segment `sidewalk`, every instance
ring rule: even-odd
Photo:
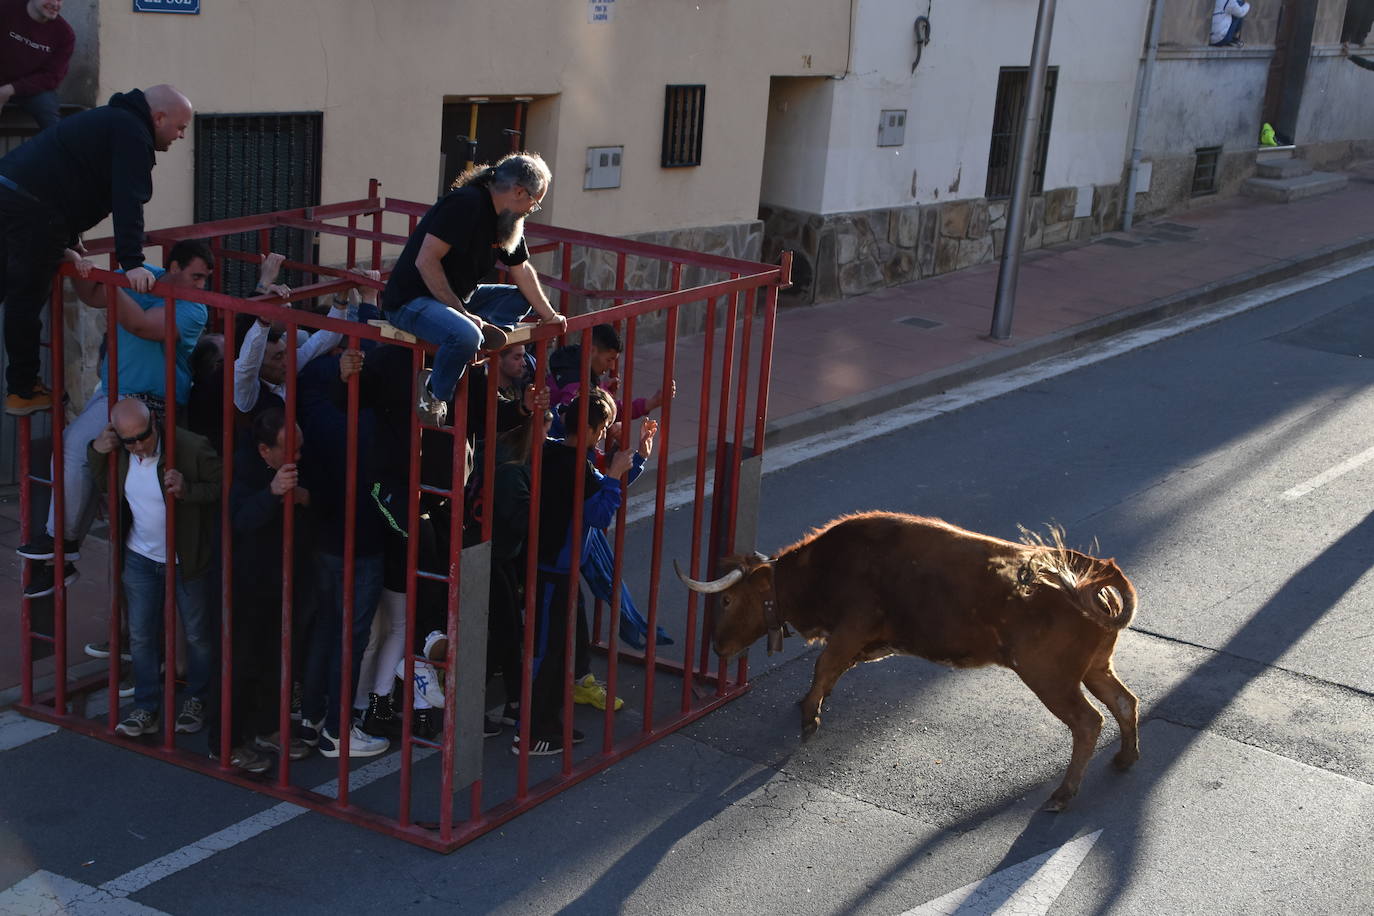
[[[768,431],[770,447],[831,430],[975,379],[991,376],[1147,323],[1374,250],[1374,164],[1351,170],[1351,185],[1336,194],[1281,205],[1237,196],[1136,226],[1135,230],[1026,253],[1022,260],[1010,340],[988,340],[999,267],[996,262],[820,306],[780,308],[773,358]],[[0,640],[0,707],[17,699],[19,606],[18,513],[17,498],[0,502]],[[71,589],[72,607],[99,609],[88,617],[103,621],[107,599],[102,576],[94,575]],[[103,636],[94,622],[90,634],[73,625],[69,650],[72,663],[88,661],[80,650],[85,641]],[[694,435],[685,426],[668,447],[674,463],[694,448]],[[93,537],[83,548],[83,566],[102,570],[101,546]],[[674,415],[694,410],[694,385],[680,385]],[[655,368],[646,359],[635,366],[638,378],[654,378]],[[700,349],[700,340],[686,339],[679,346]]]

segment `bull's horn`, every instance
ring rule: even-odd
[[[674,565],[677,575],[691,590],[701,593],[719,593],[729,588],[740,580],[744,575],[744,571],[738,568],[730,571],[719,579],[708,582],[702,582],[690,578],[683,573],[678,563],[674,559]]]
[[[761,563],[770,563],[773,561],[768,556],[756,550],[753,555],[756,560]]]

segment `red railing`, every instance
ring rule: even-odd
[[[30,541],[34,486],[51,486],[55,524],[53,633],[36,632],[28,598],[21,611],[22,712],[442,852],[455,848],[722,705],[748,687],[743,660],[732,677],[723,661],[712,670],[709,649],[711,610],[694,592],[664,588],[664,565],[685,554],[691,576],[710,576],[712,559],[742,546],[735,543],[742,463],[762,453],[777,292],[788,283],[788,263],[772,266],[531,224],[526,232],[543,281],[568,319],[564,341],[582,343],[581,378],[588,379],[591,327],[601,321],[616,324],[624,342],[617,396],[628,409],[646,372],[661,391],[681,380],[679,397],[662,403],[650,521],[627,542],[628,492],[615,523],[613,598],[608,609],[596,601],[590,643],[604,660],[607,692],[636,692],[640,703],[597,715],[575,714],[571,687],[578,598],[572,588],[565,609],[564,749],[556,770],[530,758],[530,715],[521,716],[519,756],[512,762],[505,740],[482,743],[483,683],[459,663],[481,665],[483,628],[485,596],[465,608],[463,583],[485,581],[485,569],[463,567],[488,555],[462,546],[467,385],[461,384],[454,407],[452,480],[444,487],[421,481],[421,424],[410,414],[406,562],[406,644],[399,747],[374,760],[349,760],[348,735],[354,693],[351,670],[354,603],[360,399],[358,374],[347,381],[339,756],[337,766],[288,759],[294,660],[295,514],[293,499],[284,500],[278,717],[281,753],[273,776],[256,777],[229,766],[235,614],[257,610],[234,606],[234,534],[227,511],[220,518],[219,761],[208,758],[196,736],[177,736],[173,727],[176,687],[176,576],[171,563],[165,579],[162,728],[157,742],[119,736],[121,533],[116,461],[109,461],[109,667],[99,677],[71,678],[67,643],[71,611],[63,581],[64,500],[62,411],[53,421],[51,481],[34,474],[30,418],[19,419],[22,540]],[[321,316],[289,307],[290,303],[381,284],[356,275],[359,240],[371,244],[367,265],[382,271],[383,244],[402,244],[427,208],[425,204],[381,198],[375,180],[363,200],[166,229],[148,234],[165,256],[178,239],[207,239],[219,260],[258,261],[272,229],[286,227],[344,239],[344,267],[288,261],[284,266],[313,278],[285,298],[241,299],[222,294],[218,273],[210,291],[156,286],[165,303],[164,339],[176,340],[176,299],[203,303],[225,333],[221,508],[228,506],[235,470],[234,319],[246,314],[282,324],[289,343],[299,328],[339,332],[351,351],[365,341],[411,348],[411,369],[420,369],[429,346],[385,337],[379,327]],[[431,742],[413,734],[416,611],[421,579],[446,581],[448,652],[438,666],[449,672],[441,738]],[[421,569],[418,535],[423,496],[449,502],[449,554],[445,575]],[[534,620],[542,455],[537,447],[531,457],[531,494],[525,566],[525,621]],[[646,598],[647,642],[641,651],[620,644],[621,580],[628,578]],[[117,401],[119,352],[114,303],[123,275],[98,270],[93,275],[107,284],[109,406]],[[50,347],[55,401],[65,395],[61,275],[53,288]],[[173,350],[164,346],[167,401],[162,430],[167,466],[173,463],[178,410]],[[298,407],[296,349],[287,345],[285,452],[295,456]],[[685,469],[692,486],[690,521],[672,522],[665,511],[672,469]],[[524,626],[519,709],[531,710],[535,627]],[[54,689],[36,692],[33,641],[52,643],[55,671]],[[613,288],[600,289],[575,276],[574,265],[614,258]],[[533,345],[541,385],[555,333],[549,328],[516,331]],[[665,289],[627,289],[630,261],[657,266]],[[491,506],[496,448],[483,448],[483,505]],[[489,383],[483,425],[485,443],[494,443],[497,386]],[[258,253],[229,250],[227,236],[256,232]],[[578,474],[572,501],[572,531],[582,530],[583,478]],[[89,717],[82,699],[102,688],[108,692],[102,715]],[[600,740],[573,746],[573,721],[600,732]],[[684,338],[679,322],[704,318],[700,337]],[[167,544],[175,544],[175,503],[167,501]],[[482,518],[477,546],[490,544],[491,511]],[[395,784],[394,794],[370,788],[363,800],[352,791],[378,782]],[[578,422],[577,454],[588,453],[586,422]],[[620,424],[620,447],[634,443],[629,422]],[[673,649],[657,643],[660,624],[675,638]],[[111,253],[106,239],[89,245],[93,256]],[[582,541],[572,539],[572,570],[578,569]],[[639,328],[646,318],[662,333],[653,340]],[[683,289],[685,271],[698,273],[703,283]],[[403,232],[386,231],[387,218],[404,224]],[[636,564],[627,554],[648,554]]]

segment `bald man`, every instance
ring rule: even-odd
[[[222,465],[207,439],[179,427],[176,431],[174,463],[169,467],[159,422],[143,401],[128,397],[114,405],[109,426],[89,445],[88,462],[97,488],[103,492],[108,484],[107,463],[114,454],[117,485],[122,496],[119,531],[124,532],[123,577],[135,689],[134,707],[115,729],[128,737],[157,733],[163,696],[158,657],[163,643],[164,600],[167,563],[176,563],[176,604],[187,640],[186,693],[174,726],[177,732],[197,732],[204,726],[215,656],[215,627],[207,600],[212,556],[212,530],[221,488]],[[166,500],[172,499],[175,516],[175,544],[167,544]]]
[[[112,214],[118,262],[135,291],[148,292],[155,279],[143,265],[143,207],[151,197],[154,156],[184,136],[194,114],[190,100],[169,85],[113,95],[108,104],[69,117],[16,148],[0,160],[0,297],[3,301],[5,339],[8,358],[6,413],[21,416],[50,408],[51,394],[39,377],[41,313],[49,297],[53,277],[66,248],[76,248],[78,236]]]

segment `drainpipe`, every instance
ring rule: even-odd
[[[1047,64],[1055,10],[1055,0],[1039,0],[1029,71],[1029,82],[1023,122],[1018,144],[1019,153],[1013,178],[1013,187],[1008,212],[992,322],[989,335],[993,340],[1004,340],[1010,337],[1020,257],[1023,245],[1022,233],[1033,162],[1038,144],[1039,127],[1043,111]]]
[[[1139,169],[1143,153],[1141,139],[1146,125],[1153,71],[1157,58],[1158,39],[1164,6],[1163,0],[1152,0],[1151,19],[1133,132],[1133,140],[1126,194],[1123,211],[1123,231],[1132,229]]]

